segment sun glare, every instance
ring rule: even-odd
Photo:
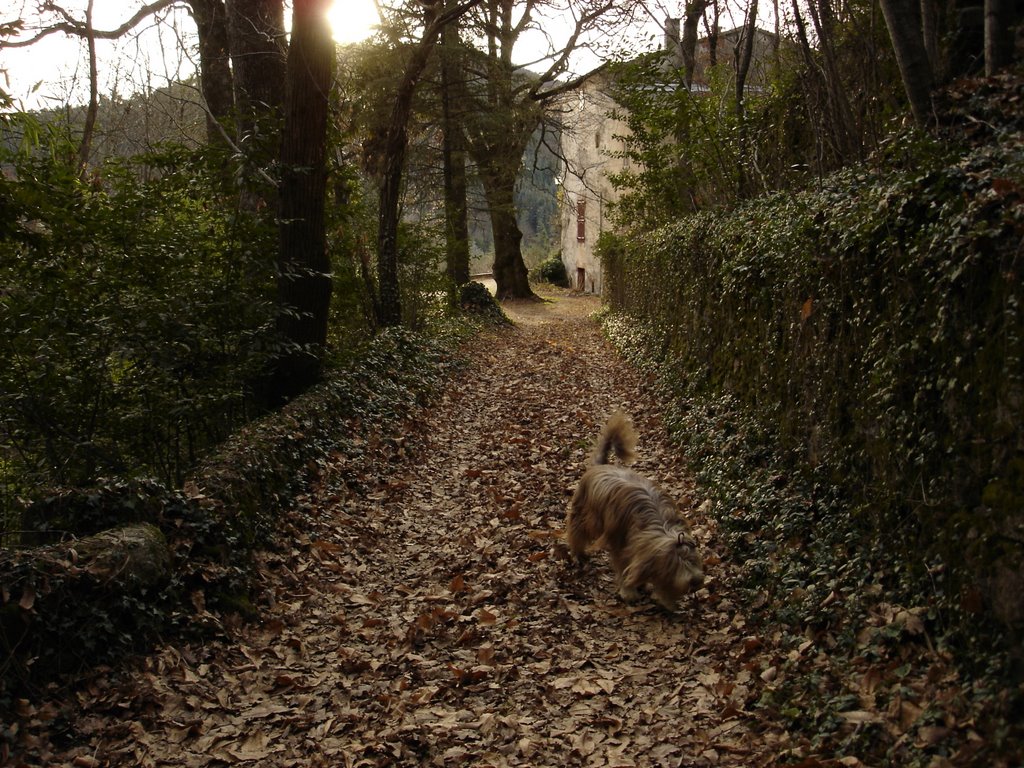
[[[373,0],[335,0],[328,14],[333,36],[337,43],[354,43],[363,41],[373,33],[373,28],[379,24],[379,18]]]

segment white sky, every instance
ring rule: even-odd
[[[184,78],[198,69],[197,62],[190,60],[184,50],[194,47],[195,25],[184,7],[172,8],[141,24],[119,41],[97,40],[101,93],[127,95],[140,90],[159,87],[180,76]],[[83,40],[55,33],[27,48],[0,50],[0,73],[6,90],[27,109],[66,104],[70,98],[81,101],[87,98],[88,65]],[[343,43],[360,41],[369,36],[378,19],[373,0],[336,0],[330,16],[336,40]],[[115,29],[145,3],[141,0],[94,0],[94,27],[101,30]],[[18,18],[34,19],[33,3],[17,0],[13,9],[0,11],[0,22]],[[66,0],[61,4],[77,18],[84,19],[86,0]],[[27,27],[22,36],[31,37],[34,30]]]
[[[97,41],[100,66],[100,94],[125,96],[163,86],[169,81],[189,76],[198,69],[198,62],[188,59],[194,47],[195,25],[184,7],[173,7],[143,22],[119,41]],[[0,75],[4,88],[25,109],[57,106],[87,100],[88,67],[84,42],[56,32],[28,48],[0,49]],[[330,15],[335,37],[339,42],[358,42],[369,36],[378,19],[373,0],[336,0]],[[144,0],[94,0],[94,27],[102,30],[116,28],[144,4]],[[0,10],[0,22],[18,19],[35,20],[35,3],[29,0],[6,0],[9,9]],[[84,18],[87,0],[65,0],[61,5],[78,18]],[[533,39],[524,39],[522,57],[536,58],[527,49],[543,50],[544,38],[537,34]],[[34,30],[27,28],[22,36],[31,36]],[[592,59],[581,63],[583,67],[596,63]],[[655,28],[646,31],[656,36],[661,33]],[[556,21],[547,30],[559,26]]]

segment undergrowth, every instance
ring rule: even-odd
[[[221,630],[225,616],[250,614],[251,552],[270,545],[282,513],[300,489],[332,459],[362,454],[370,438],[409,428],[419,410],[427,406],[459,362],[456,344],[469,331],[454,322],[429,338],[396,328],[384,332],[333,370],[326,382],[279,411],[242,428],[190,477],[181,491],[151,480],[106,480],[91,488],[56,491],[26,508],[22,518],[33,522],[33,543],[54,542],[44,550],[0,549],[0,710],[56,675],[104,663],[143,648],[167,633],[203,635]],[[171,580],[160,589],[134,590],[95,579],[75,563],[74,539],[139,521],[156,525],[165,536],[172,560]]]
[[[666,407],[665,422],[703,493],[713,501],[713,514],[729,549],[729,559],[741,564],[738,591],[750,621],[779,644],[778,678],[755,705],[765,718],[786,723],[791,733],[802,736],[809,751],[837,756],[850,753],[883,765],[928,766],[939,756],[960,756],[959,764],[994,765],[992,755],[1019,754],[1021,732],[1014,719],[1024,702],[1021,690],[1006,684],[1011,656],[992,650],[993,627],[977,616],[967,615],[943,587],[947,574],[941,562],[911,563],[921,555],[909,547],[913,536],[894,529],[880,537],[867,522],[871,512],[858,507],[824,468],[807,470],[804,457],[784,453],[772,428],[731,396],[693,396],[685,393],[678,367],[659,351],[662,342],[654,327],[635,318],[606,313],[603,323],[608,337],[631,363],[651,376]],[[865,712],[864,680],[871,681],[870,705],[875,711],[894,712],[925,733],[942,735],[933,743],[922,743],[885,729],[883,719]],[[945,726],[947,719],[983,718],[985,739],[965,745],[972,737]]]
[[[992,651],[992,626],[957,602],[945,588],[947,569],[912,549],[913,531],[889,530],[882,537],[872,528],[873,516],[857,504],[823,467],[811,468],[804,457],[783,451],[769,423],[727,393],[714,396],[689,393],[678,361],[663,352],[662,336],[636,317],[606,313],[604,331],[633,365],[649,374],[667,407],[665,421],[702,492],[710,499],[731,560],[742,564],[738,598],[753,624],[777,645],[775,676],[754,707],[772,722],[782,722],[801,746],[793,754],[794,762],[807,753],[835,758],[854,755],[871,764],[909,766],[946,765],[934,760],[956,758],[956,765],[1005,765],[992,755],[1020,755],[1020,729],[1013,720],[1023,704],[1021,690],[1008,685],[1012,659],[1006,651]],[[969,731],[948,726],[978,717],[985,725]],[[914,731],[929,734],[930,740],[909,738]],[[878,713],[893,713],[899,728]]]

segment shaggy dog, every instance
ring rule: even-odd
[[[636,438],[633,428],[625,414],[617,411],[599,433],[588,469],[581,479],[572,499],[567,521],[567,540],[570,551],[582,562],[587,546],[595,542],[609,553],[611,564],[618,578],[620,596],[629,603],[639,598],[638,587],[649,583],[655,600],[671,611],[679,597],[702,586],[704,576],[695,541],[674,502],[653,483],[627,467],[608,463],[613,452],[624,465],[633,462]]]

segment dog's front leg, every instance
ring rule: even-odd
[[[587,522],[587,511],[582,502],[582,494],[578,491],[573,498],[568,515],[566,525],[566,542],[570,553],[578,566],[582,567],[586,560],[586,549],[591,542]]]
[[[642,597],[638,589],[639,584],[631,583],[628,579],[628,562],[621,552],[610,551],[609,554],[611,565],[616,575],[619,586],[618,592],[623,601],[631,603],[636,602]]]
[[[659,604],[669,612],[675,612],[677,605],[677,601],[675,597],[655,590],[652,595]]]
[[[619,589],[619,595],[626,603],[634,603],[639,601],[642,596],[639,590],[635,587],[622,583]]]

